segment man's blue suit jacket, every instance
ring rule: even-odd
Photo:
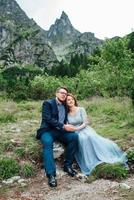
[[[64,124],[60,123],[59,120],[59,115],[58,108],[57,104],[56,99],[49,99],[51,100],[47,100],[43,102],[42,111],[42,119],[40,128],[37,131],[36,139],[40,139],[42,134],[43,133],[47,131],[56,129],[57,130],[62,130]],[[65,118],[64,123],[68,122],[67,121],[67,109],[65,105]]]

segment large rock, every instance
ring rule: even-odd
[[[57,159],[61,157],[61,155],[63,155],[65,149],[64,148],[64,147],[61,143],[57,142],[55,142],[54,145],[53,149],[54,153],[54,158]]]

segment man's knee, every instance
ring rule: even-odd
[[[75,141],[77,142],[78,140],[78,134],[74,133],[74,137],[73,135]]]
[[[74,133],[70,133],[69,138],[72,142],[73,141],[77,142],[78,140],[78,134]]]
[[[41,138],[41,143],[42,141],[43,146],[48,147],[52,147],[53,145],[53,137],[52,139],[51,135],[49,135],[45,133],[44,133]]]

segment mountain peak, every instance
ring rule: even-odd
[[[72,25],[69,19],[67,14],[63,11],[62,12],[62,13],[59,19],[56,19],[54,26],[55,26],[55,25],[59,27],[60,26],[61,27],[68,26],[72,26]]]
[[[75,38],[76,37],[81,33],[75,29],[72,25],[67,15],[63,10],[61,16],[58,20],[57,18],[55,22],[53,25],[52,24],[48,32],[47,37],[47,38],[49,42],[50,43],[55,46],[59,45],[59,43],[63,45],[68,43],[72,43],[72,42]]]
[[[63,19],[68,18],[68,16],[63,10],[60,18],[65,18]]]

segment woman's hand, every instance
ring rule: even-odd
[[[74,126],[70,124],[65,124],[63,128],[67,131],[72,132],[77,130],[77,127]]]

